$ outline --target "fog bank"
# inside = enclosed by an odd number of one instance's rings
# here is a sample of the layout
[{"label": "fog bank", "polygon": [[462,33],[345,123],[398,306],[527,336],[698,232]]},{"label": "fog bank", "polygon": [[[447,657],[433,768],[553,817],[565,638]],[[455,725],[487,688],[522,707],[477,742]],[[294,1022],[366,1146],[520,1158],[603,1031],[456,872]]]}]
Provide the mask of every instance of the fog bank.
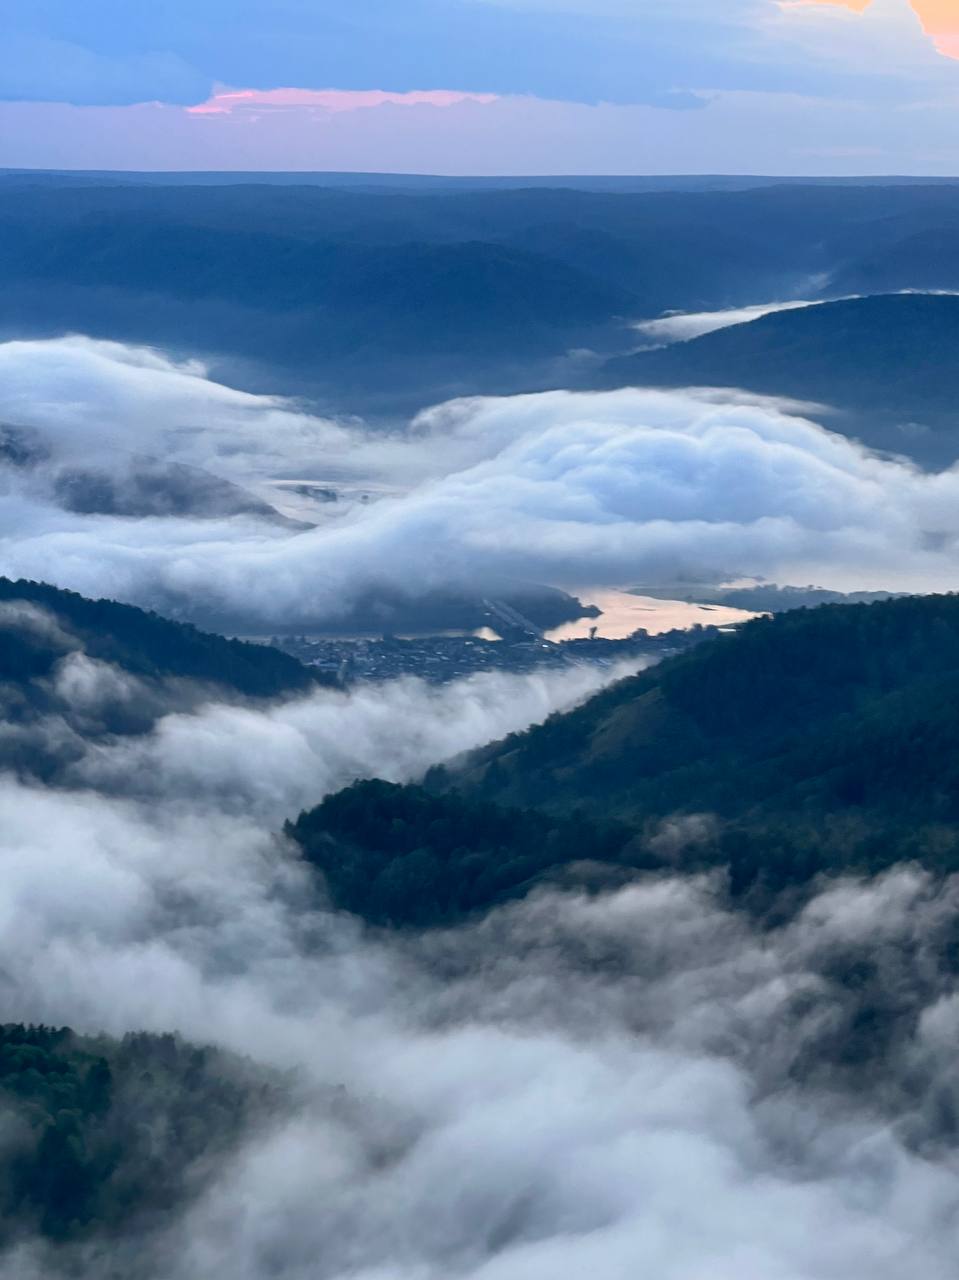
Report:
[{"label": "fog bank", "polygon": [[736,393],[626,391],[598,394],[559,393],[454,402],[423,413],[403,434],[381,435],[356,422],[329,423],[288,401],[233,391],[210,382],[198,366],[176,364],[158,353],[81,339],[0,345],[0,412],[43,434],[55,451],[86,450],[101,427],[106,441],[121,433],[136,450],[195,467],[284,505],[274,480],[298,477],[342,487],[342,501],[314,503],[315,528],[292,530],[252,514],[143,518],[77,513],[51,503],[28,467],[7,465],[0,476],[5,492],[0,528],[0,569],[9,575],[44,579],[93,595],[109,595],[178,615],[239,616],[265,631],[343,612],[359,598],[384,591],[491,590],[508,580],[605,585],[760,577],[845,588],[946,589],[953,586],[959,528],[959,471],[929,475],[904,461],[880,457],[802,417],[797,407]]}]

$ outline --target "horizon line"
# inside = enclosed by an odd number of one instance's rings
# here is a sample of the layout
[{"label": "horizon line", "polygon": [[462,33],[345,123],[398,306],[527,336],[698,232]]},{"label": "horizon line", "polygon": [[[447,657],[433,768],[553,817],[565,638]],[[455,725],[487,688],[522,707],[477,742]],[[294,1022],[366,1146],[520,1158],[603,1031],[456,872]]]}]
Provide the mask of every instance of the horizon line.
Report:
[{"label": "horizon line", "polygon": [[161,168],[157,169],[20,166],[0,166],[0,176],[41,174],[52,175],[103,175],[169,177],[203,175],[226,177],[237,175],[304,176],[339,178],[398,178],[443,181],[594,181],[701,180],[732,181],[760,180],[774,182],[877,182],[881,181],[947,183],[959,182],[959,174],[937,174],[882,171],[858,174],[818,172],[792,172],[779,174],[759,171],[727,172],[717,171],[610,172],[533,172],[449,173],[408,170],[355,170],[239,168]]}]

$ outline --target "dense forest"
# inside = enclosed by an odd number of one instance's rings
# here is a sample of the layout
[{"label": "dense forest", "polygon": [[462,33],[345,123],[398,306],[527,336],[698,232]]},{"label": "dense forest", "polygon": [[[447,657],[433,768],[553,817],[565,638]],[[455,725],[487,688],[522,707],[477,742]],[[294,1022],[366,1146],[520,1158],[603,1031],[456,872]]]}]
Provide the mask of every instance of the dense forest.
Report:
[{"label": "dense forest", "polygon": [[[548,873],[580,862],[586,857],[601,863],[617,862],[630,839],[629,829],[615,823],[603,824],[576,816],[561,818],[530,810],[504,809],[484,799],[433,794],[424,787],[395,785],[376,780],[358,783],[326,799],[320,806],[286,826],[286,833],[300,844],[306,858],[322,875],[335,904],[376,924],[400,927],[444,924],[524,893]],[[441,771],[433,771],[433,782],[441,780]]]},{"label": "dense forest", "polygon": [[[335,903],[378,923],[437,924],[525,891],[547,872],[598,862],[614,869],[668,866],[727,868],[733,893],[768,895],[810,884],[818,874],[848,870],[877,871],[913,858],[938,871],[959,871],[959,596],[935,596],[793,611],[750,623],[602,693],[580,708],[483,750],[458,771],[432,770],[423,789],[367,783],[332,798],[288,828],[326,879]],[[688,832],[684,839],[665,839],[664,825]]]},{"label": "dense forest", "polygon": [[241,1141],[251,1121],[274,1104],[274,1085],[249,1065],[217,1050],[192,1046],[171,1035],[128,1034],[121,1040],[77,1035],[68,1028],[11,1024],[0,1027],[0,1116],[5,1130],[0,1162],[0,1244],[8,1245],[21,1235],[37,1233],[53,1242],[72,1241],[103,1230],[119,1234],[156,1225],[201,1189],[211,1170],[211,1159]]},{"label": "dense forest", "polygon": [[[800,811],[805,805],[881,807],[892,813],[930,811],[950,820],[957,815],[952,787],[959,737],[950,717],[959,685],[959,596],[903,597],[867,605],[831,605],[758,619],[617,686],[577,710],[485,750],[471,766],[476,776],[495,763],[505,781],[494,789],[510,799],[562,805],[575,795],[577,804],[625,813],[702,805],[730,814],[757,802]],[[887,752],[898,740],[907,759],[891,761]]]}]

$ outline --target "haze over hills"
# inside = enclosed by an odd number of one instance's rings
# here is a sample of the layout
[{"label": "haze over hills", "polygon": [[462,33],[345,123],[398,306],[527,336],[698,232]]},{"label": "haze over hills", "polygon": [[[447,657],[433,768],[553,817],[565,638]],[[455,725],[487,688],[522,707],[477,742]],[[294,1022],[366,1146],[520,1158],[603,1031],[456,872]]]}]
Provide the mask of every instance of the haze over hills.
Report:
[{"label": "haze over hills", "polygon": [[532,185],[385,188],[223,181],[182,185],[173,177],[117,177],[96,186],[97,175],[8,175],[0,183],[0,327],[42,335],[70,330],[168,346],[232,363],[252,385],[329,396],[340,410],[406,411],[457,392],[524,390],[565,381],[569,350],[583,348],[611,354],[630,348],[629,323],[671,309],[704,310],[858,287],[875,273],[871,260],[898,264],[876,280],[884,288],[953,287],[946,267],[959,231],[959,191],[953,184],[772,185],[741,189],[670,189],[668,182],[642,192],[601,184],[560,188]]},{"label": "haze over hills", "polygon": [[794,310],[781,311],[666,347],[610,360],[597,380],[601,385],[736,386],[759,393],[809,401],[841,410],[823,419],[831,429],[855,436],[871,447],[908,455],[925,465],[949,467],[959,455],[955,416],[956,390],[959,383],[959,296],[892,294],[835,301]]},{"label": "haze over hills", "polygon": [[956,226],[950,225],[914,233],[875,248],[869,253],[838,271],[831,280],[829,287],[831,296],[888,293],[908,289],[921,289],[930,291],[959,289],[959,243]]},{"label": "haze over hills", "polygon": [[959,179],[947,176],[789,176],[709,174],[645,175],[504,175],[468,176],[371,172],[275,171],[207,170],[164,171],[0,168],[0,183],[22,186],[49,183],[59,185],[83,185],[230,186],[252,182],[262,185],[315,186],[334,188],[354,188],[389,193],[399,190],[499,190],[541,188],[631,193],[655,191],[747,190],[771,186],[928,186],[957,185]]},{"label": "haze over hills", "polygon": [[98,455],[83,457],[76,450],[64,453],[40,431],[0,422],[0,476],[9,482],[25,482],[64,510],[80,514],[135,517],[169,517],[209,519],[248,516],[291,528],[309,527],[281,515],[269,504],[235,484],[202,468],[128,451],[100,449]]},{"label": "haze over hills", "polygon": [[[863,1125],[894,1126],[903,1159],[937,1162],[956,1142],[955,1124],[941,1115],[953,1086],[917,1029],[953,988],[956,961],[952,877],[959,841],[954,795],[959,600],[940,596],[796,611],[748,627],[614,686],[572,711],[451,763],[450,724],[479,714],[484,698],[476,684],[429,698],[411,689],[344,696],[328,691],[257,707],[178,702],[175,679],[154,689],[158,719],[135,730],[97,724],[120,677],[181,676],[221,666],[219,698],[280,669],[281,655],[217,641],[136,611],[26,583],[3,583],[5,632],[28,646],[2,649],[10,680],[23,682],[22,653],[38,686],[61,666],[58,698],[21,726],[22,742],[48,740],[59,717],[71,716],[75,755],[56,787],[3,780],[4,848],[69,830],[60,875],[72,888],[33,903],[29,920],[55,920],[69,973],[50,991],[50,961],[4,949],[6,970],[46,1017],[72,1004],[84,1025],[98,1008],[94,976],[103,961],[130,969],[119,1017],[147,1018],[143,986],[152,971],[173,988],[189,1040],[251,1046],[269,1017],[273,1036],[252,1063],[156,1034],[122,1039],[11,1024],[0,1031],[0,1101],[21,1135],[0,1154],[6,1198],[0,1224],[17,1223],[50,1276],[104,1248],[130,1276],[161,1275],[157,1258],[195,1248],[209,1214],[240,1182],[269,1223],[275,1210],[261,1188],[300,1126],[308,1159],[327,1136],[358,1152],[385,1127],[403,1180],[414,1176],[425,1129],[393,1130],[409,1112],[403,1089],[370,1063],[359,1080],[320,1054],[310,1074],[278,1075],[330,1011],[353,1061],[367,1065],[370,1028],[401,998],[406,1031],[386,1025],[412,1052],[460,1054],[488,1035],[545,1044],[551,1079],[569,1051],[550,1019],[572,1016],[593,1035],[652,1036],[678,1016],[695,1054],[800,1100],[826,1091],[836,1112]],[[769,1060],[769,1015],[694,1030],[704,1006],[752,1008],[769,984],[806,993],[775,1008],[784,1059]],[[97,903],[118,921],[109,950],[90,954],[88,911],[70,905],[97,884]],[[514,681],[459,741],[460,748],[485,742],[524,687]],[[405,758],[398,783],[445,757],[447,768],[426,770],[425,786],[342,782]],[[379,1146],[347,1186],[382,1191]],[[252,977],[235,964],[246,933],[268,956]],[[310,1212],[298,1222],[297,1239],[316,1258],[315,1201],[308,1181]],[[137,1114],[176,1137],[146,1150]],[[73,667],[79,641],[97,670],[63,672],[63,635]],[[686,983],[708,953],[708,989],[694,1002]],[[353,1238],[337,1199],[330,1253]],[[330,797],[277,834],[301,796]],[[315,755],[299,753],[324,716],[333,720]],[[361,759],[328,772],[333,746],[349,749]],[[871,922],[879,912],[889,944],[877,952]],[[137,905],[120,908],[136,867]],[[282,1187],[283,1204],[301,1204],[296,1188]],[[850,915],[868,927],[830,929]],[[476,1006],[464,1041],[461,1009]],[[428,1087],[420,1124],[432,1124]]]},{"label": "haze over hills", "polygon": [[4,768],[53,782],[85,754],[86,744],[148,733],[167,715],[195,710],[212,699],[238,702],[304,695],[317,688],[326,678],[273,648],[225,639],[115,601],[93,600],[40,583],[0,578],[0,710],[4,725],[2,756]]}]

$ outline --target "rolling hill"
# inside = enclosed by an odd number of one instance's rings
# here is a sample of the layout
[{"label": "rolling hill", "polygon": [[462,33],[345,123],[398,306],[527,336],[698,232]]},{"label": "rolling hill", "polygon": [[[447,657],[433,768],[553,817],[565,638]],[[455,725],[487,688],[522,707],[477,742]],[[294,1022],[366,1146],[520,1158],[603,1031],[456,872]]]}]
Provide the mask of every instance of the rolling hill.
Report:
[{"label": "rolling hill", "polygon": [[917,231],[891,243],[875,247],[862,257],[852,260],[829,281],[830,295],[885,293],[908,289],[943,290],[959,290],[959,224]]},{"label": "rolling hill", "polygon": [[230,640],[131,606],[107,600],[94,600],[41,583],[0,578],[0,715],[4,728],[0,765],[6,770],[51,784],[64,781],[72,764],[82,758],[90,743],[150,732],[161,718],[172,713],[192,711],[210,701],[269,699],[306,693],[327,681],[286,654],[266,646]]},{"label": "rolling hill", "polygon": [[823,285],[836,297],[838,280],[863,278],[896,253],[895,285],[882,285],[882,274],[861,288],[949,288],[953,280],[944,241],[959,224],[959,186],[952,184],[713,184],[575,184],[436,184],[270,182],[211,174],[205,183],[172,175],[133,175],[121,182],[101,175],[9,175],[0,185],[0,331],[25,336],[73,331],[165,346],[206,358],[252,387],[322,396],[344,409],[403,413],[448,395],[534,389],[564,382],[571,349],[609,355],[629,349],[629,323],[672,309],[709,310],[813,293]]},{"label": "rolling hill", "polygon": [[841,411],[827,420],[830,428],[857,437],[871,447],[909,455],[926,466],[948,466],[959,457],[959,441],[955,413],[959,381],[959,296],[896,294],[837,301],[769,315],[670,346],[608,361],[597,379],[603,386],[733,386],[764,394],[822,403]]},{"label": "rolling hill", "polygon": [[159,679],[186,679],[221,687],[223,691],[250,697],[271,697],[307,690],[316,684],[316,676],[292,657],[268,646],[227,639],[131,606],[108,600],[94,600],[42,583],[0,577],[0,683],[7,686],[49,676],[58,662],[71,653],[82,653],[97,661],[109,663],[131,676]]}]

